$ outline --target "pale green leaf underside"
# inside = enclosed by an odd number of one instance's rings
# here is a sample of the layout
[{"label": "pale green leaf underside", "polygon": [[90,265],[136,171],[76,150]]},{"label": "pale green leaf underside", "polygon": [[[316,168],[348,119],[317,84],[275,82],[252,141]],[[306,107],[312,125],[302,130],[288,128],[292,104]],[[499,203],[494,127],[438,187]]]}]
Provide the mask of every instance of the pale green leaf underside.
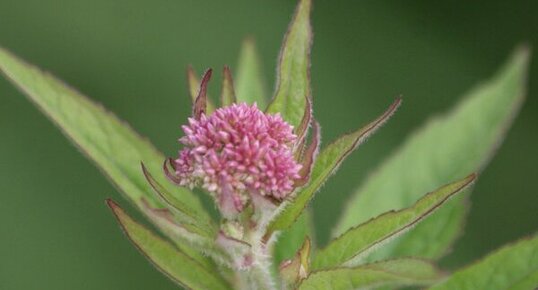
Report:
[{"label": "pale green leaf underside", "polygon": [[435,210],[440,207],[451,197],[467,188],[475,179],[475,175],[470,175],[469,177],[442,187],[435,191],[427,194],[412,206],[408,208],[395,212],[389,212],[379,216],[363,224],[349,230],[339,237],[329,243],[327,247],[319,251],[312,261],[312,269],[321,269],[334,267],[343,265],[361,257],[404,232],[414,226],[429,215]]},{"label": "pale green leaf underside", "polygon": [[260,59],[256,50],[254,40],[249,38],[244,41],[241,50],[239,57],[237,73],[235,80],[235,90],[238,103],[245,102],[249,104],[257,103],[258,108],[265,110],[267,103],[267,97],[264,79],[262,73]]},{"label": "pale green leaf underside", "polygon": [[[499,145],[521,104],[525,93],[525,81],[529,54],[527,50],[521,49],[516,52],[509,61],[494,78],[471,91],[451,113],[433,120],[414,134],[355,192],[334,232],[335,237],[350,228],[388,210],[404,208],[418,199],[421,192],[426,192],[450,180],[461,178],[463,174],[480,170],[491,157],[494,151]],[[433,258],[441,256],[456,238],[463,223],[466,210],[464,196],[453,200],[401,239],[375,253],[376,258],[410,255]]]},{"label": "pale green leaf underside", "polygon": [[510,289],[511,290],[530,290],[538,287],[538,237],[535,236],[531,238],[522,240],[516,243],[504,247],[487,256],[481,260],[452,274],[449,278],[438,284],[430,288],[430,290],[473,290],[477,289],[500,290]]},{"label": "pale green leaf underside", "polygon": [[[95,163],[98,167],[112,182],[118,188],[144,212],[148,215],[143,202],[143,198],[154,207],[163,207],[143,176],[140,166],[142,160],[151,172],[162,172],[161,165],[165,157],[160,153],[145,139],[139,136],[126,124],[100,106],[64,84],[52,76],[20,60],[7,51],[0,48],[0,71],[22,91],[37,107],[43,111],[82,152]],[[192,213],[196,219],[203,220],[207,224],[211,223],[210,218],[195,195],[184,188],[173,186],[165,179],[162,173],[155,176],[157,181]],[[168,230],[161,228],[164,232]]]},{"label": "pale green leaf underside", "polygon": [[437,281],[442,277],[442,273],[434,266],[430,263],[422,260],[406,258],[404,259],[390,260],[353,268],[338,268],[329,270],[313,272],[310,276],[299,285],[298,289],[303,290],[327,290],[325,289],[338,290],[374,289],[378,287],[389,286],[395,287],[410,286],[420,286],[429,285]]},{"label": "pale green leaf underside", "polygon": [[215,271],[208,271],[198,263],[177,249],[168,242],[158,237],[146,228],[135,221],[130,217],[116,204],[109,199],[108,204],[113,211],[122,228],[127,236],[143,255],[162,272],[179,284],[189,289],[198,289],[202,290],[209,289],[231,289],[224,279]]},{"label": "pale green leaf underside", "polygon": [[300,189],[289,204],[284,204],[285,208],[273,221],[268,228],[268,232],[283,230],[291,226],[304,210],[315,193],[350,153],[379,128],[388,120],[400,105],[402,99],[397,99],[383,114],[365,126],[356,131],[342,136],[322,150],[316,159],[313,167],[309,182],[304,188]]},{"label": "pale green leaf underside", "polygon": [[275,94],[267,109],[267,113],[280,113],[285,120],[294,127],[298,126],[303,118],[304,110],[306,103],[306,99],[310,97],[310,78],[309,74],[310,58],[310,51],[312,39],[312,33],[310,21],[311,4],[311,0],[300,0],[289,28],[286,35],[281,49],[277,71],[277,82]]}]

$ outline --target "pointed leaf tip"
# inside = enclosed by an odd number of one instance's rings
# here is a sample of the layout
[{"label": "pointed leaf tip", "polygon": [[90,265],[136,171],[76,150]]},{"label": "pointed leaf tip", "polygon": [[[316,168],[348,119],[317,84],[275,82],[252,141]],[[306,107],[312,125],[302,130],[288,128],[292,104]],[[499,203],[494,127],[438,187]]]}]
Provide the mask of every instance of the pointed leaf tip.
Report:
[{"label": "pointed leaf tip", "polygon": [[295,148],[296,152],[301,153],[300,151],[302,150],[304,145],[306,136],[308,132],[308,129],[312,122],[313,117],[312,108],[312,101],[310,98],[306,98],[306,101],[304,109],[303,117],[299,125],[296,127],[295,132],[297,136],[297,142],[298,146]]},{"label": "pointed leaf tip", "polygon": [[296,186],[302,186],[306,184],[310,178],[314,164],[316,158],[319,152],[320,143],[321,139],[320,130],[320,126],[318,122],[314,120],[313,125],[312,138],[311,142],[304,152],[301,157],[301,163],[302,167],[299,173],[301,177],[296,183]]},{"label": "pointed leaf tip", "polygon": [[261,61],[257,51],[254,39],[251,37],[247,37],[243,42],[239,56],[237,74],[235,80],[235,91],[238,102],[244,102],[248,104],[256,103],[261,110],[265,110],[267,105],[267,95],[265,81],[263,77]]},{"label": "pointed leaf tip", "polygon": [[[435,118],[411,134],[407,139],[353,194],[333,232],[334,237],[341,234],[358,222],[363,222],[390,209],[399,209],[410,206],[410,202],[419,198],[419,194],[451,179],[457,174],[482,170],[500,146],[505,135],[522,105],[526,95],[528,63],[530,55],[528,47],[520,46],[492,78],[470,90],[451,110]],[[450,249],[453,242],[460,236],[468,210],[467,195],[458,200],[454,201],[440,209],[436,214],[416,227],[404,237],[377,251],[371,256],[372,260],[398,256],[417,256],[437,259],[446,254]],[[389,197],[384,195],[390,193]]]},{"label": "pointed leaf tip", "polygon": [[311,0],[301,0],[298,4],[294,15],[284,39],[280,53],[277,71],[277,82],[275,94],[267,109],[267,113],[281,113],[282,117],[289,123],[295,127],[298,126],[303,118],[306,99],[311,97],[310,80],[310,54],[312,42],[312,30],[310,21],[311,5]]},{"label": "pointed leaf tip", "polygon": [[[166,158],[163,163],[162,168],[165,175],[169,181],[177,185],[178,185],[181,183],[181,179],[175,174],[175,167],[174,162],[172,158]],[[170,168],[171,166],[174,170],[174,173],[170,172],[169,166]]]},{"label": "pointed leaf tip", "polygon": [[187,82],[189,90],[189,94],[191,98],[193,105],[195,102],[198,94],[199,86],[199,81],[193,68],[192,65],[189,64],[187,68]]},{"label": "pointed leaf tip", "polygon": [[114,212],[114,209],[118,207],[117,203],[115,203],[115,201],[111,198],[107,198],[106,197],[105,202],[109,208],[111,208]]},{"label": "pointed leaf tip", "polygon": [[195,119],[200,119],[201,115],[206,113],[207,109],[207,86],[212,74],[212,70],[211,68],[207,70],[206,71],[203,76],[201,81],[199,90],[193,108],[193,115]]},{"label": "pointed leaf tip", "polygon": [[235,93],[233,80],[231,71],[229,67],[228,66],[224,66],[223,71],[222,91],[221,92],[221,106],[228,106],[233,104],[237,102]]},{"label": "pointed leaf tip", "polygon": [[[189,92],[189,94],[191,98],[193,106],[193,109],[200,91],[200,82],[195,71],[192,66],[193,65],[189,65],[187,68],[187,81]],[[209,94],[206,91],[206,110],[205,112],[207,116],[207,114],[211,114],[215,109],[215,105],[210,98]]]},{"label": "pointed leaf tip", "polygon": [[519,44],[517,48],[516,49],[515,55],[522,61],[526,63],[528,63],[531,57],[532,49],[531,45],[529,43],[525,42],[526,43]]}]

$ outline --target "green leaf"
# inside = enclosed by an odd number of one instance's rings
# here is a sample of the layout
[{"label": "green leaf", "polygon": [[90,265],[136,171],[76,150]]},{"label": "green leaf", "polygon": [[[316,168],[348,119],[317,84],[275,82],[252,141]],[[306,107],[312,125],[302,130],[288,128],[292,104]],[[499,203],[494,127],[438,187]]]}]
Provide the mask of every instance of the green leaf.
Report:
[{"label": "green leaf", "polygon": [[[139,164],[142,160],[151,172],[161,172],[164,156],[159,152],[145,139],[141,137],[126,124],[100,106],[64,84],[52,76],[20,60],[7,51],[0,48],[0,71],[26,95],[37,107],[43,111],[82,152],[97,165],[100,170],[109,178],[111,182],[144,212],[144,200],[156,207],[162,207],[161,203],[144,178]],[[154,178],[192,213],[196,215],[196,219],[204,220],[207,225],[211,223],[210,218],[195,195],[187,189],[171,185],[165,178],[162,173]]]},{"label": "green leaf", "polygon": [[371,251],[377,248],[413,227],[440,207],[450,198],[470,186],[477,177],[473,174],[464,179],[444,186],[433,192],[427,194],[412,206],[403,210],[388,212],[377,217],[348,231],[339,237],[330,242],[327,247],[319,251],[312,261],[312,269],[321,269],[352,264],[363,257]]},{"label": "green leaf", "polygon": [[338,290],[370,289],[374,289],[385,286],[399,287],[406,286],[420,286],[429,285],[439,280],[443,275],[435,266],[426,261],[408,258],[391,260],[361,266],[353,268],[339,268],[314,272],[298,286],[299,290],[323,290],[327,289]]},{"label": "green leaf", "polygon": [[143,210],[153,222],[156,225],[169,237],[175,242],[176,246],[196,260],[203,264],[214,268],[214,266],[206,256],[210,256],[216,261],[227,261],[228,257],[223,252],[220,248],[216,247],[214,242],[216,238],[217,229],[214,224],[209,224],[192,212],[180,201],[156,181],[147,169],[142,162],[142,170],[148,182],[153,188],[163,202],[167,204],[168,208],[153,208],[149,205],[145,205]]},{"label": "green leaf", "polygon": [[267,103],[266,89],[261,69],[260,59],[256,50],[254,39],[247,38],[243,43],[239,58],[237,74],[235,85],[237,100],[239,102],[245,102],[249,104],[256,102],[258,107],[263,110],[266,107]]},{"label": "green leaf", "polygon": [[350,153],[386,122],[395,111],[401,103],[401,99],[399,97],[381,116],[371,122],[366,126],[358,130],[343,136],[327,146],[317,157],[314,163],[309,183],[303,188],[299,190],[292,200],[283,204],[284,208],[282,212],[272,221],[268,228],[268,233],[285,229],[292,225],[301,214],[314,194]]},{"label": "green leaf", "polygon": [[222,83],[221,100],[221,106],[227,106],[231,105],[236,102],[236,96],[235,94],[233,81],[231,72],[228,66],[225,66],[223,70],[223,79]]},{"label": "green leaf", "polygon": [[190,223],[183,223],[178,220],[177,216],[174,216],[168,208],[157,208],[153,207],[143,199],[144,203],[142,210],[152,223],[157,227],[169,238],[170,238],[179,249],[187,255],[205,267],[209,270],[216,271],[217,269],[215,264],[207,255],[214,257],[218,261],[225,261],[222,254],[214,251],[214,237],[210,238],[201,230],[197,226]]},{"label": "green leaf", "polygon": [[116,203],[111,200],[107,200],[107,204],[112,210],[126,235],[144,256],[157,268],[171,279],[181,285],[189,289],[232,289],[225,280],[215,271],[209,271],[199,263],[193,260],[168,242],[160,238],[128,216]]},{"label": "green leaf", "polygon": [[536,288],[538,284],[538,271],[534,271],[534,273],[530,274],[526,277],[521,280],[505,290],[521,290],[534,289],[531,287],[535,287],[534,290],[536,290]]},{"label": "green leaf", "polygon": [[465,290],[486,289],[491,290],[512,289],[526,290],[535,289],[538,285],[538,235],[531,238],[522,240],[514,244],[506,246],[498,250],[475,263],[452,274],[449,278],[438,284],[428,289],[431,290],[453,290],[451,289]]},{"label": "green leaf", "polygon": [[312,40],[312,31],[310,22],[311,0],[300,0],[295,12],[293,19],[289,27],[281,48],[277,72],[277,82],[275,94],[267,109],[267,113],[280,113],[285,120],[294,127],[298,126],[303,118],[305,111],[306,100],[311,97],[310,80],[309,72],[310,66],[310,52]]},{"label": "green leaf", "polygon": [[175,212],[177,217],[180,218],[187,223],[196,223],[198,222],[196,213],[194,212],[178,199],[155,179],[144,164],[145,163],[141,162],[141,169],[149,185],[153,188],[154,192],[158,195],[163,202],[164,203]]},{"label": "green leaf", "polygon": [[[421,129],[416,132],[355,192],[333,234],[337,236],[352,227],[386,211],[407,207],[419,198],[419,193],[429,191],[441,184],[460,178],[466,173],[480,171],[491,158],[495,150],[499,145],[521,105],[525,94],[525,83],[529,54],[526,49],[519,49],[494,78],[472,90],[454,110],[448,114],[434,119]],[[457,237],[463,224],[466,211],[465,196],[461,196],[445,206],[403,238],[374,254],[378,258],[408,255],[435,258],[442,256]]]}]

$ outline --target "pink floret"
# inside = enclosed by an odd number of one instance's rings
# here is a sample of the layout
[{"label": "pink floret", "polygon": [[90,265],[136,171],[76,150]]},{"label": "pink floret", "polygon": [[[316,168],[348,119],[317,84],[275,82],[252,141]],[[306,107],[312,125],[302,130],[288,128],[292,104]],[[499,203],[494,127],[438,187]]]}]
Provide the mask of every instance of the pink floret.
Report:
[{"label": "pink floret", "polygon": [[178,140],[186,146],[179,153],[179,157],[175,161],[176,173],[180,180],[180,185],[192,187],[199,186],[216,195],[220,203],[228,201],[237,211],[241,211],[247,200],[249,194],[259,194],[281,200],[291,193],[294,187],[294,181],[300,178],[299,173],[301,166],[294,159],[292,148],[297,137],[293,132],[293,128],[283,120],[279,114],[272,115],[266,114],[259,110],[255,104],[250,106],[243,103],[218,109],[208,117],[203,114],[198,121],[189,117],[188,124],[181,127],[186,135]]}]

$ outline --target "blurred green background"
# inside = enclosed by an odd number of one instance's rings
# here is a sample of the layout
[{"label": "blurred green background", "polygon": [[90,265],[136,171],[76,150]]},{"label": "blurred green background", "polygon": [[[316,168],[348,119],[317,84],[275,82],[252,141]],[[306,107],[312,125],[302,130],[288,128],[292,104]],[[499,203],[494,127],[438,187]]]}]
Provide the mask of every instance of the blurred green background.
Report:
[{"label": "blurred green background", "polygon": [[[527,42],[538,48],[538,4],[534,1],[392,1],[327,1],[317,0],[313,12],[315,40],[312,56],[312,79],[315,114],[322,125],[325,142],[364,123],[383,110],[396,94],[404,94],[404,105],[393,120],[348,160],[316,197],[314,205],[320,245],[327,241],[330,227],[337,219],[340,208],[354,188],[415,128],[435,114],[446,111],[474,84],[491,76],[518,43]],[[0,44],[27,60],[50,71],[124,118],[168,155],[174,155],[178,148],[179,126],[191,112],[185,81],[185,67],[191,63],[200,72],[207,67],[219,69],[225,64],[235,67],[241,40],[248,35],[254,36],[262,57],[268,88],[272,88],[276,58],[282,37],[295,5],[294,1],[187,1],[95,0],[91,1],[57,0],[0,0]],[[86,159],[24,97],[2,78],[0,87],[0,289],[174,289],[174,285],[154,269],[125,239],[104,203],[105,197],[112,197],[124,205],[128,204]],[[447,269],[467,263],[507,242],[536,231],[538,227],[537,125],[538,62],[535,57],[531,67],[528,99],[506,141],[480,179],[472,196],[472,207],[465,233],[443,263]],[[212,88],[215,96],[218,82],[214,81]]]}]

